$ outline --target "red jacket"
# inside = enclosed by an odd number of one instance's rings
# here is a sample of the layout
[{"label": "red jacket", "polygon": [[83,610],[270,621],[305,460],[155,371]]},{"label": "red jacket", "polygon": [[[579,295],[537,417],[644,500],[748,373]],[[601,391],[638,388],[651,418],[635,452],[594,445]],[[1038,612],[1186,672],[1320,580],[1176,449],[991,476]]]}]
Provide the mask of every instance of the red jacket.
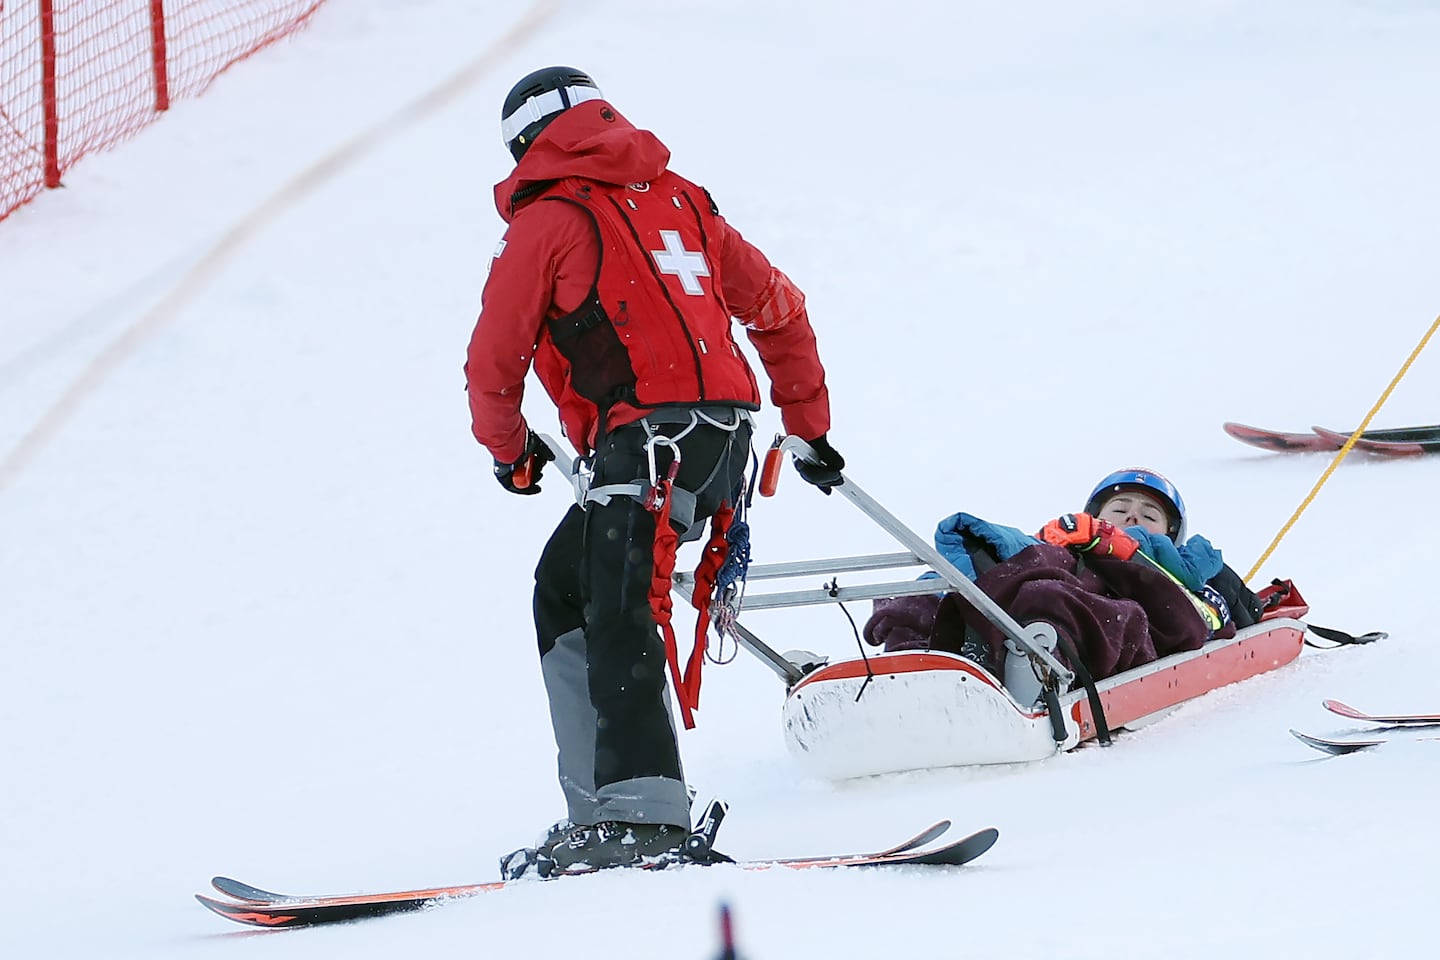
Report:
[{"label": "red jacket", "polygon": [[[594,222],[582,207],[572,202],[534,202],[548,193],[559,195],[565,177],[613,185],[652,183],[664,175],[670,152],[650,132],[637,130],[602,99],[574,106],[557,117],[529,149],[510,177],[496,187],[497,210],[510,225],[493,258],[465,368],[474,435],[501,462],[513,462],[522,454],[527,427],[520,410],[525,377],[531,366],[557,407],[566,436],[581,453],[590,453],[598,425],[598,408],[574,389],[570,365],[554,344],[547,321],[570,315],[587,299],[596,280],[601,253]],[[779,407],[786,431],[810,440],[829,430],[829,402],[822,369],[801,292],[720,216],[705,211],[704,224],[709,278],[654,275],[675,286],[677,304],[685,306],[681,282],[708,284],[718,279],[718,294],[729,314],[741,321],[772,382],[771,399]],[[606,424],[611,428],[642,418],[646,411],[621,402],[610,408]],[[659,237],[641,238],[646,249],[662,246]],[[706,400],[699,395],[673,398],[677,402]]]}]

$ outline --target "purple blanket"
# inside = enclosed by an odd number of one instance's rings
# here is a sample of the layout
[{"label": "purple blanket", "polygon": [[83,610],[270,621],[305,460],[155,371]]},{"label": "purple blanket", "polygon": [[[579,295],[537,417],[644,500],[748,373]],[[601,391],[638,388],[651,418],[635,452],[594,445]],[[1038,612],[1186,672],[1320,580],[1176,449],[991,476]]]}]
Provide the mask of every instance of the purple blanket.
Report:
[{"label": "purple blanket", "polygon": [[883,646],[886,652],[932,648],[931,637],[937,611],[941,602],[940,595],[922,595],[882,599],[874,601],[872,615],[864,627],[864,639],[873,645]]},{"label": "purple blanket", "polygon": [[[1209,631],[1182,587],[1145,562],[1086,557],[1081,564],[1069,550],[1039,543],[981,574],[976,584],[1022,625],[1043,619],[1072,644],[1096,681],[1173,653],[1197,649],[1209,639]],[[958,594],[947,594],[942,600],[929,596],[876,601],[874,614],[864,628],[866,639],[889,650],[927,647],[960,653],[968,627],[990,653],[987,667],[996,673],[1004,664],[1003,634]],[[1073,667],[1061,650],[1060,658]]]}]

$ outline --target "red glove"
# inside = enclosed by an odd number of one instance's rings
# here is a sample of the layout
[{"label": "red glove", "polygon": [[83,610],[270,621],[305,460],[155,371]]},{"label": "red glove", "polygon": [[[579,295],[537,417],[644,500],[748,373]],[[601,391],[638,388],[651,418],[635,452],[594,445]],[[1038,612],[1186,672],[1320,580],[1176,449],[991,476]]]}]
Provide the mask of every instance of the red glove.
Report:
[{"label": "red glove", "polygon": [[1041,539],[1050,544],[1105,556],[1112,556],[1122,560],[1129,560],[1139,548],[1137,541],[1108,521],[1099,520],[1086,513],[1064,515],[1048,523],[1040,533]]}]

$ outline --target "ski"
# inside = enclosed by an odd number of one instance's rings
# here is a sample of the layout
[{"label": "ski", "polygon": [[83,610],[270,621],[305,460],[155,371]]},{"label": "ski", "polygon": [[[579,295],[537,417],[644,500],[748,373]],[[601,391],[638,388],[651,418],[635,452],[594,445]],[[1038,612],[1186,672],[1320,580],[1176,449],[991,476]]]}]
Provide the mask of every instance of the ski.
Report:
[{"label": "ski", "polygon": [[1274,452],[1316,452],[1337,450],[1339,446],[1324,438],[1312,433],[1290,433],[1269,430],[1232,422],[1225,422],[1221,428],[1230,436],[1250,445]]},{"label": "ski", "polygon": [[1440,725],[1440,714],[1399,714],[1379,715],[1366,713],[1340,701],[1328,699],[1321,704],[1328,710],[1345,718],[1359,721],[1398,726],[1413,726]]},{"label": "ski", "polygon": [[[197,894],[195,899],[218,915],[240,923],[267,928],[297,927],[370,918],[419,910],[436,904],[504,889],[517,883],[550,882],[525,878],[403,892],[259,902],[249,901],[224,901]],[[987,828],[963,838],[938,845],[927,845],[929,840],[913,846],[911,841],[877,853],[744,861],[732,865],[741,870],[798,869],[909,865],[956,866],[967,864],[987,852],[999,838],[997,829]],[[226,887],[256,895],[275,895],[248,884],[217,878],[216,887],[224,892]],[[648,870],[700,864],[682,860],[645,865]],[[916,836],[923,837],[938,829],[939,824]]]},{"label": "ski", "polygon": [[[318,895],[299,895],[274,892],[229,877],[217,876],[210,882],[217,891],[235,900],[255,904],[310,904],[353,899],[366,895],[360,894]],[[887,849],[859,856],[875,858],[889,856],[918,848],[937,840],[950,829],[951,821],[947,819],[938,821],[912,837]],[[382,895],[396,898],[417,899],[467,896],[492,887],[492,883],[485,883],[393,892]]]},{"label": "ski", "polygon": [[1291,729],[1291,734],[1308,746],[1331,755],[1339,756],[1366,750],[1397,742],[1417,742],[1440,739],[1435,737],[1420,738],[1413,740],[1386,737],[1382,738],[1339,740],[1318,737]]},{"label": "ski", "polygon": [[[1440,451],[1440,431],[1425,432],[1429,428],[1418,428],[1408,431],[1388,431],[1386,437],[1377,437],[1374,432],[1367,432],[1355,441],[1354,449],[1382,456],[1412,456]],[[1337,444],[1337,450],[1350,439],[1347,434],[1316,426],[1312,428],[1317,435]]]},{"label": "ski", "polygon": [[[1221,426],[1227,434],[1244,443],[1274,452],[1331,452],[1341,449],[1349,439],[1350,431],[1336,431],[1321,427],[1313,427],[1310,433],[1275,431],[1227,421]],[[1440,425],[1423,426],[1365,431],[1356,442],[1355,449],[1382,455],[1399,456],[1440,451]]]}]

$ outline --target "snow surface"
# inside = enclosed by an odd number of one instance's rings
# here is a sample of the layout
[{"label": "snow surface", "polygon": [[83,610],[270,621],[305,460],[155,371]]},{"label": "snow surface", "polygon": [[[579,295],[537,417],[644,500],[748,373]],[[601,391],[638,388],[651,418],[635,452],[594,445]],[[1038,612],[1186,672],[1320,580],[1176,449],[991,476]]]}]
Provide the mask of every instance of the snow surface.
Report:
[{"label": "snow surface", "polygon": [[[498,104],[518,75],[556,61],[588,68],[624,114],[668,141],[678,170],[710,187],[727,216],[806,289],[834,394],[834,439],[857,482],[921,533],[956,508],[1028,528],[1078,504],[1099,475],[1136,462],[1161,468],[1185,491],[1193,522],[1245,573],[1330,462],[1251,451],[1219,431],[1225,419],[1293,429],[1359,422],[1438,313],[1440,10],[1423,0],[956,2],[507,3],[448,0],[334,0],[306,32],[242,65],[122,148],[91,158],[0,228],[0,778],[0,956],[25,957],[714,957],[717,904],[730,902],[746,957],[1215,957],[1378,957],[1434,951],[1436,744],[1324,759],[1286,733],[1353,730],[1319,708],[1325,696],[1377,711],[1435,710],[1440,656],[1431,615],[1440,459],[1344,462],[1256,577],[1294,577],[1321,625],[1392,633],[1374,647],[1306,654],[1286,669],[1207,696],[1117,743],[1010,768],[932,771],[835,784],[804,779],[783,748],[779,681],[752,657],[708,670],[699,727],[681,743],[694,786],[733,802],[722,848],[740,857],[882,846],[940,816],[1003,834],[985,859],[963,870],[622,874],[522,887],[420,914],[315,931],[257,933],[223,922],[190,900],[217,872],[292,891],[374,890],[493,878],[496,855],[529,841],[562,811],[528,611],[533,558],[568,500],[560,482],[528,501],[504,495],[470,436],[460,367],[491,250],[502,231],[490,190],[510,169],[497,135]],[[790,474],[753,515],[758,562],[895,549],[841,497],[821,497]],[[751,616],[771,644],[855,656],[851,628],[833,607]],[[1440,346],[1431,345],[1398,386],[1375,426],[1435,422]],[[540,429],[557,429],[538,388],[525,407]]]}]

